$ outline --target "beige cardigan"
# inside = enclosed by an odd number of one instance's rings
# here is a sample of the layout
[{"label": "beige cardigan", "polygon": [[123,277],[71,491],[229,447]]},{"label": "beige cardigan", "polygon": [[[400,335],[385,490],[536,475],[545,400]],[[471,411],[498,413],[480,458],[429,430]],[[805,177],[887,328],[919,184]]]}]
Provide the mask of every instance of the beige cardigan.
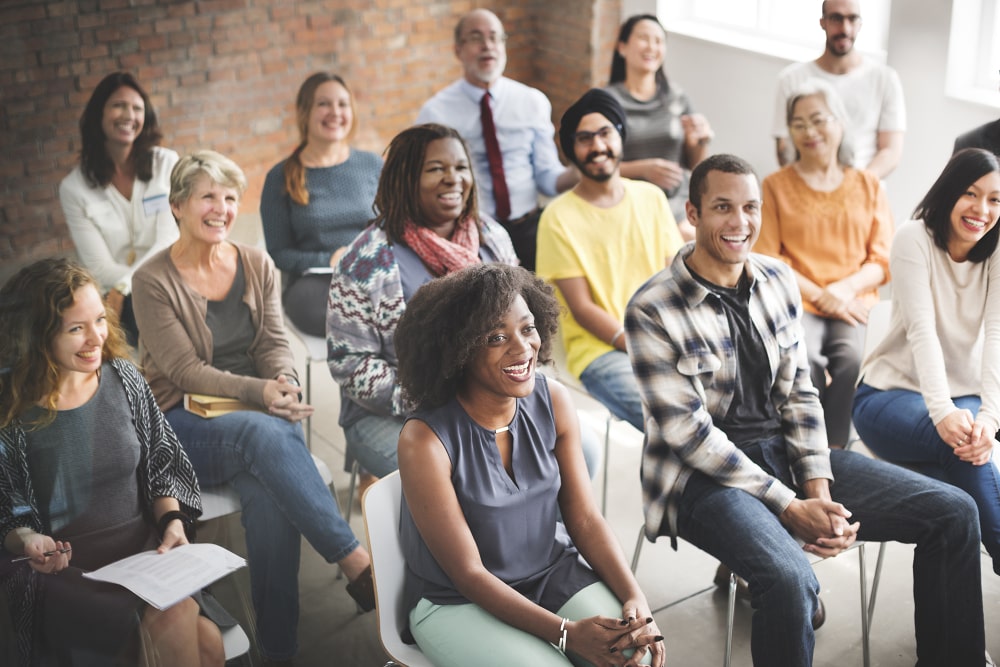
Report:
[{"label": "beige cardigan", "polygon": [[170,248],[163,250],[143,264],[133,276],[133,305],[140,334],[143,370],[160,408],[166,411],[181,401],[185,392],[210,394],[237,398],[244,402],[263,407],[263,391],[266,381],[282,374],[298,380],[283,321],[275,268],[271,259],[264,251],[250,246],[234,243],[239,251],[246,279],[244,301],[249,307],[255,336],[247,352],[256,367],[257,377],[235,375],[212,367],[213,339],[206,322],[208,300],[187,286],[170,257]]}]

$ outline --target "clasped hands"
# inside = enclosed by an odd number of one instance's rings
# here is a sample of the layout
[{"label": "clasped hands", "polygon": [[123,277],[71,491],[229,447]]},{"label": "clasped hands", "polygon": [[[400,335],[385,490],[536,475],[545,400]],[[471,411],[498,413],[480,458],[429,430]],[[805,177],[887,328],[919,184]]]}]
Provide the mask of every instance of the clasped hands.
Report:
[{"label": "clasped hands", "polygon": [[[597,667],[638,667],[640,661],[648,650],[652,655],[651,667],[662,667],[665,663],[665,652],[662,635],[647,609],[640,615],[636,609],[628,609],[626,604],[626,618],[620,619],[602,616],[596,616],[569,623],[567,627],[567,649],[587,660]],[[635,649],[630,657],[622,653],[629,649]]]},{"label": "clasped hands", "polygon": [[836,556],[854,544],[860,526],[860,522],[848,523],[852,513],[840,503],[824,498],[814,498],[800,499],[796,498],[779,516],[781,523],[796,537],[804,542],[803,549],[808,552],[824,558]]},{"label": "clasped hands", "polygon": [[935,425],[940,438],[952,449],[954,454],[961,460],[977,466],[983,465],[990,461],[994,445],[994,434],[988,432],[983,425],[975,420],[971,412],[967,409],[956,409]]},{"label": "clasped hands", "polygon": [[297,422],[307,418],[313,414],[314,407],[300,401],[301,387],[289,382],[286,376],[282,374],[276,380],[268,380],[263,391],[263,400],[270,414],[281,417],[292,422]]},{"label": "clasped hands", "polygon": [[856,292],[849,286],[842,282],[838,281],[829,284],[821,289],[818,295],[812,301],[813,305],[826,317],[839,319],[853,326],[867,323],[869,309],[860,299],[856,298]]}]

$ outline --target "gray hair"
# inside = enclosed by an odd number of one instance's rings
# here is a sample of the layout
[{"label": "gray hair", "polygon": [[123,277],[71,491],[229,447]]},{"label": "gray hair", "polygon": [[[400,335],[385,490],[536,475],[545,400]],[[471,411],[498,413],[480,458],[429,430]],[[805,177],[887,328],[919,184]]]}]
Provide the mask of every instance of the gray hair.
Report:
[{"label": "gray hair", "polygon": [[[817,95],[822,96],[831,114],[840,124],[843,130],[841,142],[837,154],[838,162],[843,166],[852,166],[854,157],[853,140],[853,131],[843,101],[832,85],[822,79],[814,78],[808,78],[799,85],[789,94],[786,104],[786,124],[790,125],[792,121],[795,105],[803,98]],[[799,154],[796,148],[795,158],[799,159]]]},{"label": "gray hair", "polygon": [[201,150],[180,159],[171,171],[169,201],[170,205],[180,205],[191,196],[195,180],[203,173],[220,185],[236,189],[241,197],[247,188],[247,181],[243,172],[235,162],[219,153],[209,150]]}]

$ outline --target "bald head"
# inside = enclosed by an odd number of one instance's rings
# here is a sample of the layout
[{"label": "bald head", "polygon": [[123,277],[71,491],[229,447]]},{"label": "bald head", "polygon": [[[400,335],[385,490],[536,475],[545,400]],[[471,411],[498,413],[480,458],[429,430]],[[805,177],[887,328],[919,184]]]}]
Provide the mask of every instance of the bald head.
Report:
[{"label": "bald head", "polygon": [[506,63],[506,36],[502,23],[494,13],[485,9],[477,9],[467,13],[460,19],[455,28],[455,54],[462,64],[465,78],[468,82],[476,86],[487,88],[502,76]]}]

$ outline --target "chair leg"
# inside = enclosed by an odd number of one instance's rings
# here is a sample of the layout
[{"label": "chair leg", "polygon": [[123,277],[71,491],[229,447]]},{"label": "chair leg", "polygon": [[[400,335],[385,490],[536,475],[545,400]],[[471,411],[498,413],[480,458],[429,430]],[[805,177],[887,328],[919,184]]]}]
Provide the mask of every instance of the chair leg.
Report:
[{"label": "chair leg", "polygon": [[640,525],[638,536],[631,563],[631,570],[634,576],[636,571],[644,540],[645,535],[644,532],[644,525]]},{"label": "chair leg", "polygon": [[866,545],[863,543],[858,545],[859,567],[860,591],[861,613],[862,637],[863,661],[864,667],[870,667],[870,655],[869,632],[870,627],[866,570],[865,547]]},{"label": "chair leg", "polygon": [[[305,402],[311,405],[311,378],[312,359],[307,357],[305,371],[306,378],[305,393]],[[307,447],[310,452],[312,451],[312,416],[310,415],[306,420],[305,429],[306,427],[306,433]]]},{"label": "chair leg", "polygon": [[345,519],[349,524],[352,516],[355,492],[360,469],[360,465],[356,459],[352,464],[349,486],[349,493],[346,506]]},{"label": "chair leg", "polygon": [[602,500],[602,515],[607,518],[608,481],[609,477],[610,451],[610,435],[613,417],[609,412],[606,422],[604,445],[603,477]]},{"label": "chair leg", "polygon": [[879,548],[875,571],[868,603],[868,617],[869,633],[873,619],[873,614],[882,571],[886,546],[886,542],[881,542]]},{"label": "chair leg", "polygon": [[735,608],[737,584],[736,574],[730,571],[727,612],[728,619],[724,660],[724,667],[730,667],[732,656],[732,645],[734,626]]}]

